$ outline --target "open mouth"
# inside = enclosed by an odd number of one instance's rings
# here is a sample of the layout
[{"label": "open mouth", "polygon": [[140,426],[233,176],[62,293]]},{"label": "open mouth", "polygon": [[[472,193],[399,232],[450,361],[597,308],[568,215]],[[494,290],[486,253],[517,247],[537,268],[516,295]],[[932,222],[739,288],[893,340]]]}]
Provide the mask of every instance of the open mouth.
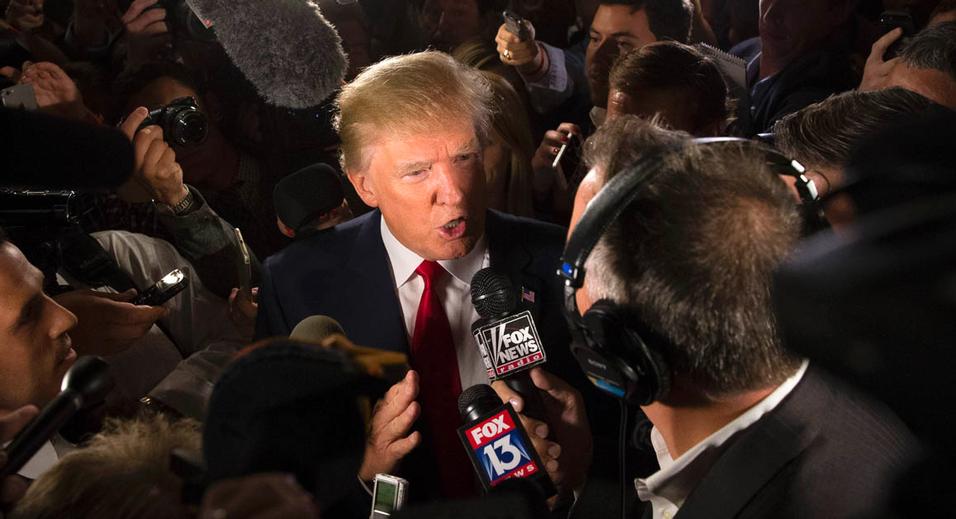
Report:
[{"label": "open mouth", "polygon": [[464,217],[460,217],[450,221],[438,228],[439,232],[445,239],[452,240],[460,238],[464,235],[467,229],[466,221]]}]

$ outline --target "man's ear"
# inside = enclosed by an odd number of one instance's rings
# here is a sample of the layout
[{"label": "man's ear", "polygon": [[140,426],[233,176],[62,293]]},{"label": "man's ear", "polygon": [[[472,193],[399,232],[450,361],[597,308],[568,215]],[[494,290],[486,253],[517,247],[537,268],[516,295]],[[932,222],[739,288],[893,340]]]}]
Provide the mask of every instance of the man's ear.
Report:
[{"label": "man's ear", "polygon": [[281,234],[289,238],[295,238],[295,231],[291,228],[284,224],[281,219],[280,220],[277,215],[276,223],[277,221],[277,226]]},{"label": "man's ear", "polygon": [[370,177],[366,172],[358,173],[348,170],[347,175],[349,180],[352,184],[356,192],[363,202],[370,207],[378,207],[378,199],[374,183]]}]

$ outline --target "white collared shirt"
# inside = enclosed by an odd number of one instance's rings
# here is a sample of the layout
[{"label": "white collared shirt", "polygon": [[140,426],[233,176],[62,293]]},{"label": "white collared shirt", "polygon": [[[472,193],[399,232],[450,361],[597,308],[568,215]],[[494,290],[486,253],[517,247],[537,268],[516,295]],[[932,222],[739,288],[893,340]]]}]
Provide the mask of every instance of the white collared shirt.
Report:
[{"label": "white collared shirt", "polygon": [[34,455],[18,472],[19,475],[30,480],[36,480],[43,474],[52,468],[59,460],[63,456],[76,449],[76,446],[63,439],[59,434],[55,434],[50,440],[46,441]]},{"label": "white collared shirt", "polygon": [[[462,389],[478,384],[488,384],[489,380],[477,346],[471,333],[471,324],[480,317],[471,302],[470,281],[477,271],[490,264],[486,238],[482,237],[471,251],[463,258],[437,261],[450,275],[443,276],[436,287],[451,328],[457,359]],[[401,243],[392,233],[382,217],[381,222],[381,234],[388,257],[406,328],[409,344],[412,338],[418,309],[424,289],[424,281],[415,271],[424,259]]]},{"label": "white collared shirt", "polygon": [[805,360],[797,371],[766,397],[732,421],[700,442],[675,460],[671,456],[663,437],[656,427],[652,428],[650,436],[661,469],[645,479],[635,479],[635,486],[639,498],[645,502],[652,502],[653,519],[670,519],[676,515],[679,509],[701,478],[706,474],[723,451],[731,437],[755,423],[764,415],[777,407],[786,396],[790,394],[805,374],[809,363]]}]

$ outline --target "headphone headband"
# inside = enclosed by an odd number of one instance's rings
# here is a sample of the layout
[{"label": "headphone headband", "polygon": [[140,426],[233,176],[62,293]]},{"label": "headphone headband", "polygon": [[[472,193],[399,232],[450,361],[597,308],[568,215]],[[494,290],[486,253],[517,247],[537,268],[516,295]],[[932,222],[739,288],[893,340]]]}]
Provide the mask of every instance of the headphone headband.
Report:
[{"label": "headphone headband", "polygon": [[[658,172],[669,154],[680,151],[684,147],[675,147],[663,153],[652,154],[642,157],[633,165],[612,178],[590,202],[571,235],[563,253],[557,275],[565,280],[565,306],[568,311],[578,315],[574,292],[582,287],[585,275],[585,264],[594,247],[610,227],[638,195],[642,186]],[[736,137],[711,137],[691,139],[694,144],[703,146],[733,143],[750,145],[762,152],[775,173],[796,178],[798,192],[804,205],[812,208],[820,201],[814,182],[805,176],[806,170],[801,163],[762,143]]]}]

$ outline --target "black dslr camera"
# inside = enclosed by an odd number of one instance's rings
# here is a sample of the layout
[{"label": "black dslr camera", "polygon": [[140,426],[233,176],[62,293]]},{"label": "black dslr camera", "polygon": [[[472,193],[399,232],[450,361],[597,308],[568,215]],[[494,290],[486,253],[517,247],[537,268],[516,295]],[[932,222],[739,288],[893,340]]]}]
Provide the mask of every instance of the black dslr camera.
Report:
[{"label": "black dslr camera", "polygon": [[200,110],[194,97],[181,97],[164,106],[150,111],[147,117],[140,126],[139,129],[152,125],[157,125],[162,128],[164,137],[167,142],[180,146],[188,146],[201,144],[205,140],[208,130],[208,121],[206,115]]}]

